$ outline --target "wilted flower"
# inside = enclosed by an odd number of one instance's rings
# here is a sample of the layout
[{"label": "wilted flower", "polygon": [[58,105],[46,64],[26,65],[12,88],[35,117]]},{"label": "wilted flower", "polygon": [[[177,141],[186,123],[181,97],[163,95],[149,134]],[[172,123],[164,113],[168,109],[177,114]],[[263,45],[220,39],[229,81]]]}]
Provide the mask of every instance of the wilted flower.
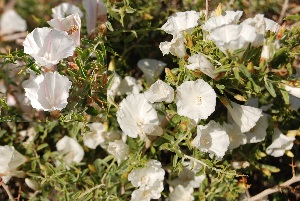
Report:
[{"label": "wilted flower", "polygon": [[164,55],[171,53],[171,54],[180,58],[182,58],[186,56],[186,52],[185,43],[184,45],[185,41],[186,41],[184,36],[183,35],[179,35],[171,40],[171,42],[161,42],[159,46],[159,47],[163,54]]},{"label": "wilted flower", "polygon": [[247,139],[247,143],[255,143],[260,142],[264,140],[267,134],[268,122],[268,117],[266,115],[262,115],[257,122],[255,126],[248,131],[249,132],[243,133],[246,135]]},{"label": "wilted flower", "polygon": [[123,132],[127,135],[133,138],[137,138],[139,135],[141,139],[145,139],[146,135],[153,135],[158,136],[163,133],[162,128],[159,127],[160,124],[157,113],[153,106],[149,103],[143,94],[131,94],[121,101],[119,108],[117,112],[117,120]]},{"label": "wilted flower", "polygon": [[107,19],[106,20],[107,12],[107,8],[103,0],[83,0],[82,2],[83,6],[86,11],[86,15],[87,29],[88,34],[91,34],[95,28],[96,27],[97,19],[99,19],[100,23],[105,23]]},{"label": "wilted flower", "polygon": [[184,12],[179,12],[175,13],[169,17],[167,21],[161,28],[163,30],[167,33],[173,35],[173,37],[177,37],[179,35],[183,34],[183,31],[189,32],[190,31],[195,27],[198,25],[198,20],[201,14],[201,12],[191,11],[188,11]]},{"label": "wilted flower", "polygon": [[144,92],[146,99],[152,103],[156,102],[160,102],[165,101],[166,103],[170,103],[173,101],[174,97],[174,89],[166,83],[160,80],[157,80],[155,83],[150,86],[150,89]]},{"label": "wilted flower", "polygon": [[171,192],[169,196],[170,200],[171,201],[192,201],[194,200],[194,196],[191,194],[195,191],[194,190],[193,188],[189,186],[185,187],[181,185],[179,185],[175,187],[175,189]]},{"label": "wilted flower", "polygon": [[232,149],[231,150],[236,148],[239,147],[239,146],[247,143],[247,139],[245,135],[245,134],[242,133],[240,127],[236,124],[230,124],[224,123],[223,126],[227,133],[229,137],[230,143],[228,149]]},{"label": "wilted flower", "polygon": [[122,95],[126,94],[127,95],[132,94],[136,94],[140,93],[140,92],[143,88],[141,84],[138,80],[133,77],[129,76],[125,76],[121,81],[118,88],[118,95]]},{"label": "wilted flower", "polygon": [[225,15],[221,15],[215,16],[210,17],[204,24],[202,27],[203,30],[210,32],[219,27],[221,27],[225,25],[233,24],[237,24],[243,13],[243,11],[225,11]]},{"label": "wilted flower", "polygon": [[270,40],[265,40],[264,44],[262,48],[261,57],[261,59],[268,61],[272,59],[277,49],[278,50],[280,47],[279,42],[277,40],[273,42],[269,41]]},{"label": "wilted flower", "polygon": [[69,37],[67,32],[55,29],[51,29],[46,27],[42,28],[37,28],[33,30],[30,34],[28,34],[23,43],[24,49],[24,53],[31,55],[39,65],[47,67],[51,67],[56,64],[58,64],[60,60],[69,56],[72,56],[75,49],[75,45],[72,39]]},{"label": "wilted flower", "polygon": [[69,95],[69,90],[72,84],[67,77],[61,75],[57,72],[47,72],[47,73],[39,75],[31,80],[27,81],[23,86],[25,91],[25,96],[28,97],[31,103],[32,107],[38,110],[51,111],[58,110],[62,110],[68,104],[67,99]]},{"label": "wilted flower", "polygon": [[12,9],[10,9],[1,14],[0,23],[0,35],[11,34],[17,32],[22,32],[27,30],[27,25],[25,20],[19,15],[18,15],[16,11]]},{"label": "wilted flower", "polygon": [[114,73],[114,75],[109,79],[113,79],[112,80],[110,84],[107,89],[107,94],[108,100],[114,100],[114,97],[118,94],[120,94],[119,88],[120,86],[120,84],[122,80],[121,76],[116,73]]},{"label": "wilted flower", "polygon": [[287,136],[283,134],[282,133],[278,128],[275,128],[274,131],[274,135],[272,136],[272,140],[273,140],[271,145],[267,147],[266,152],[268,154],[275,157],[279,157],[284,155],[285,151],[290,150],[291,150],[294,144],[295,137],[293,136]]},{"label": "wilted flower", "polygon": [[72,39],[76,46],[80,46],[80,34],[81,24],[81,20],[78,14],[76,14],[78,13],[67,16],[66,18],[56,18],[49,21],[47,21],[50,26],[54,28],[58,29],[62,31],[66,31],[68,34]]},{"label": "wilted flower", "polygon": [[248,168],[246,167],[250,166],[250,163],[247,161],[232,161],[231,164],[234,169]]},{"label": "wilted flower", "polygon": [[295,86],[291,86],[287,84],[284,84],[284,87],[287,92],[292,95],[298,98],[300,98],[300,87]]},{"label": "wilted flower", "polygon": [[84,145],[92,149],[94,149],[99,145],[105,141],[104,136],[107,130],[103,123],[97,122],[93,122],[93,123],[86,125],[90,128],[90,132],[84,134],[83,139]]},{"label": "wilted flower", "polygon": [[224,54],[233,53],[234,50],[242,49],[246,49],[250,43],[251,43],[255,40],[256,36],[256,31],[255,27],[245,24],[244,25],[240,24],[241,25],[228,25],[217,28],[212,31],[208,37],[208,39],[213,41],[216,45]]},{"label": "wilted flower", "polygon": [[163,72],[164,68],[167,65],[163,62],[158,60],[152,59],[142,59],[138,61],[137,65],[139,69],[143,72],[145,76],[146,82],[150,85],[154,83],[156,79],[158,79],[161,73]]},{"label": "wilted flower", "polygon": [[233,119],[241,128],[242,133],[247,132],[256,125],[256,123],[262,115],[262,110],[254,107],[242,105],[236,104],[238,103],[231,102],[231,106],[229,103],[225,102],[224,102],[226,107],[227,107],[229,113]]},{"label": "wilted flower", "polygon": [[26,157],[21,154],[18,151],[17,152],[13,146],[4,145],[6,146],[0,146],[0,176],[3,182],[6,183],[9,181],[12,176],[21,177],[25,176],[25,173],[22,171],[18,171],[17,168],[21,165],[27,161]]},{"label": "wilted flower", "polygon": [[195,54],[190,57],[189,56],[188,62],[191,63],[186,66],[186,67],[191,70],[195,70],[197,69],[201,71],[205,74],[214,79],[215,78],[217,77],[217,74],[214,74],[215,67],[210,63],[210,62],[203,54],[199,53],[197,54]]},{"label": "wilted flower", "polygon": [[126,159],[128,158],[129,150],[129,146],[122,140],[116,140],[113,142],[109,142],[107,149],[108,153],[109,153],[116,157],[117,159],[118,164],[120,164],[121,161]]},{"label": "wilted flower", "polygon": [[69,15],[78,13],[77,14],[79,15],[80,19],[83,15],[82,11],[76,6],[69,3],[62,3],[57,6],[53,8],[52,9],[52,17],[55,18],[64,18]]},{"label": "wilted flower", "polygon": [[177,111],[179,115],[188,117],[192,119],[206,119],[215,111],[216,101],[216,94],[212,87],[202,79],[199,79],[195,81],[187,81],[181,84],[177,89],[176,103],[177,107]]},{"label": "wilted flower", "polygon": [[192,142],[191,141],[192,146],[197,147],[200,151],[207,152],[209,153],[211,158],[212,158],[214,154],[218,159],[222,159],[228,149],[230,142],[228,134],[226,132],[219,123],[214,122],[216,121],[211,120],[206,126],[202,126],[202,125],[197,126],[197,136],[194,138]]},{"label": "wilted flower", "polygon": [[[68,165],[72,164],[72,162],[78,163],[83,159],[84,155],[84,151],[83,149],[77,141],[77,140],[67,136],[65,136],[59,140],[56,144],[56,149],[57,147],[58,154],[66,163]],[[56,165],[58,165],[61,163],[58,161],[57,160]]]}]

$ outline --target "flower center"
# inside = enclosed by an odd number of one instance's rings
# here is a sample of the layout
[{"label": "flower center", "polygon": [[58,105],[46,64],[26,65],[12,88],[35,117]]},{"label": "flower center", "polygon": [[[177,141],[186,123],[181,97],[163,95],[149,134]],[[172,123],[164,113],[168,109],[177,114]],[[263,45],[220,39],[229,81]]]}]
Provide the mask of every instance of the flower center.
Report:
[{"label": "flower center", "polygon": [[199,105],[202,103],[202,97],[201,96],[197,96],[195,99],[196,104]]}]

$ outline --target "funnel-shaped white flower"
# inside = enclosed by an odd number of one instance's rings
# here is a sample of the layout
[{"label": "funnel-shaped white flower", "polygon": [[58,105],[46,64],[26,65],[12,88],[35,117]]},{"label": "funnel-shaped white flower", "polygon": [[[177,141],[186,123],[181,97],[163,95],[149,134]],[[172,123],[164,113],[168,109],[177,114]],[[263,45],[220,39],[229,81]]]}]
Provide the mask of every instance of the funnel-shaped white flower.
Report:
[{"label": "funnel-shaped white flower", "polygon": [[213,41],[216,45],[224,54],[231,53],[235,50],[242,49],[246,49],[250,43],[251,43],[255,40],[256,36],[256,28],[247,24],[243,24],[245,25],[228,25],[217,28],[212,31],[208,37],[208,39]]},{"label": "funnel-shaped white flower", "polygon": [[116,157],[117,159],[118,164],[120,164],[121,161],[126,159],[128,158],[129,150],[129,146],[122,140],[115,140],[114,142],[110,142],[108,145],[107,149],[108,153],[109,153]]},{"label": "funnel-shaped white flower", "polygon": [[146,135],[162,135],[162,130],[159,126],[160,124],[157,113],[153,106],[149,103],[143,94],[130,94],[126,98],[122,100],[119,106],[119,110],[117,112],[117,120],[123,132],[127,135],[133,138],[137,138],[139,135],[141,139],[145,139]]},{"label": "funnel-shaped white flower", "polygon": [[79,15],[80,19],[83,15],[82,11],[76,6],[69,3],[62,3],[57,6],[53,8],[52,9],[52,17],[55,18],[63,18],[67,16],[72,14],[76,14],[77,13]]},{"label": "funnel-shaped white flower", "polygon": [[211,159],[212,158],[214,154],[218,159],[222,159],[228,149],[229,143],[230,145],[230,140],[228,135],[225,130],[224,130],[220,124],[212,120],[206,126],[202,126],[202,125],[197,126],[197,135],[191,143],[192,145],[196,147],[201,151],[210,153],[210,154]]},{"label": "funnel-shaped white flower", "polygon": [[164,188],[163,183],[162,181],[156,181],[155,184],[149,187],[141,187],[138,189],[133,191],[132,193],[131,200],[129,201],[149,201],[153,199],[159,199],[161,196],[161,192],[162,192]]},{"label": "funnel-shaped white flower", "polygon": [[225,11],[225,15],[214,16],[209,18],[204,24],[202,27],[202,29],[207,31],[210,32],[214,30],[216,28],[226,25],[233,24],[237,24],[243,13],[243,11]]},{"label": "funnel-shaped white flower", "polygon": [[83,139],[84,145],[92,149],[96,149],[97,146],[105,142],[104,134],[105,135],[107,131],[107,130],[105,126],[102,123],[98,122],[93,122],[93,123],[86,125],[90,128],[90,132],[84,134]]},{"label": "funnel-shaped white flower", "polygon": [[10,9],[10,10],[5,11],[2,15],[1,13],[0,22],[0,35],[11,34],[15,32],[19,32],[26,31],[27,27],[26,21],[19,15],[17,13],[15,10]]},{"label": "funnel-shaped white flower", "polygon": [[91,34],[95,28],[97,23],[97,19],[99,19],[100,23],[104,23],[106,22],[107,8],[103,0],[83,0],[82,2],[83,6],[86,11],[86,15],[87,29],[88,34]]},{"label": "funnel-shaped white flower", "polygon": [[249,106],[240,105],[236,103],[232,102],[231,103],[231,107],[228,103],[224,106],[226,106],[231,116],[235,122],[236,123],[241,127],[241,131],[244,133],[245,132],[247,132],[256,125],[257,122],[262,115],[262,110],[260,109]]},{"label": "funnel-shaped white flower", "polygon": [[119,87],[118,88],[118,95],[122,95],[127,94],[127,95],[132,94],[136,94],[140,93],[140,92],[143,88],[141,84],[138,80],[133,77],[129,76],[125,76],[120,83]]},{"label": "funnel-shaped white flower", "polygon": [[177,185],[179,186],[176,186],[174,190],[170,193],[169,197],[170,201],[192,201],[194,200],[194,196],[192,194],[194,191],[194,189],[190,186],[185,187],[181,185]]},{"label": "funnel-shaped white flower", "polygon": [[54,28],[58,29],[62,31],[66,31],[68,34],[73,40],[76,46],[80,46],[80,34],[81,24],[81,20],[78,14],[76,14],[78,13],[67,16],[66,18],[56,18],[49,21],[47,21],[50,26]]},{"label": "funnel-shaped white flower", "polygon": [[202,79],[198,79],[197,81],[187,81],[180,85],[177,89],[176,103],[177,107],[177,111],[179,115],[188,117],[192,119],[206,119],[215,111],[216,101],[216,94],[212,87]]},{"label": "funnel-shaped white flower", "polygon": [[163,30],[167,33],[173,35],[173,37],[177,37],[178,34],[183,34],[183,30],[184,31],[188,32],[198,25],[198,21],[201,14],[201,12],[191,11],[187,11],[185,12],[179,12],[175,13],[169,17],[167,21],[161,28]]},{"label": "funnel-shaped white flower", "polygon": [[154,83],[156,79],[158,79],[161,73],[163,72],[164,68],[166,65],[165,63],[158,60],[152,59],[142,59],[138,61],[137,65],[139,69],[143,72],[145,76],[146,82],[150,85]]},{"label": "funnel-shaped white flower", "polygon": [[274,134],[272,138],[273,140],[272,144],[268,147],[267,146],[266,153],[268,154],[275,157],[279,157],[284,155],[285,151],[290,150],[292,149],[295,138],[294,136],[287,136],[281,133],[281,131],[277,128],[274,129]]},{"label": "funnel-shaped white flower", "polygon": [[264,140],[267,134],[268,122],[268,117],[266,115],[262,115],[257,122],[255,126],[248,131],[249,132],[243,133],[245,134],[247,138],[247,142],[250,143],[255,143],[260,142]]},{"label": "funnel-shaped white flower", "polygon": [[67,103],[67,99],[69,95],[69,90],[72,84],[67,77],[61,75],[57,72],[47,72],[47,73],[39,75],[33,79],[29,82],[26,82],[27,84],[23,86],[25,90],[25,96],[28,97],[31,103],[32,107],[38,110],[51,111],[57,110],[61,110],[66,107]]},{"label": "funnel-shaped white flower", "polygon": [[33,30],[30,34],[29,33],[23,43],[24,49],[24,53],[31,55],[39,65],[47,67],[51,67],[56,64],[58,64],[60,60],[69,56],[72,56],[75,49],[75,45],[72,39],[68,36],[67,32],[58,30],[56,29],[52,29],[44,27],[45,28],[37,28]]},{"label": "funnel-shaped white flower", "polygon": [[6,183],[10,180],[11,177],[14,176],[21,177],[25,175],[22,171],[17,171],[17,168],[21,165],[27,161],[26,157],[21,154],[18,151],[17,152],[13,146],[4,145],[6,146],[0,146],[0,176],[3,182]]},{"label": "funnel-shaped white flower", "polygon": [[239,147],[239,146],[247,143],[247,139],[245,135],[245,134],[242,133],[239,126],[238,125],[234,123],[235,124],[230,124],[224,123],[223,126],[229,136],[230,144],[228,148],[228,149],[232,149],[231,150],[236,148]]},{"label": "funnel-shaped white flower", "polygon": [[185,57],[186,53],[185,42],[185,37],[182,35],[178,35],[180,36],[175,37],[170,41],[172,42],[165,41],[160,43],[159,47],[163,54],[164,55],[171,53],[171,54],[180,58],[181,58]]},{"label": "funnel-shaped white flower", "polygon": [[156,102],[160,102],[165,101],[166,103],[170,103],[173,101],[174,97],[174,89],[166,83],[160,80],[158,80],[153,84],[151,85],[150,89],[144,92],[146,99],[152,103]]},{"label": "funnel-shaped white flower", "polygon": [[[65,136],[59,140],[56,144],[56,147],[59,155],[68,165],[72,164],[72,162],[78,163],[83,159],[84,155],[84,150],[76,140],[70,137],[66,136]],[[57,166],[58,165],[61,163],[57,162]]]},{"label": "funnel-shaped white flower", "polygon": [[195,54],[190,57],[189,56],[188,62],[191,63],[186,66],[186,67],[191,70],[195,70],[197,69],[201,71],[208,76],[214,79],[215,78],[217,77],[217,74],[214,74],[215,67],[210,63],[210,62],[203,54],[199,53],[197,54]]}]

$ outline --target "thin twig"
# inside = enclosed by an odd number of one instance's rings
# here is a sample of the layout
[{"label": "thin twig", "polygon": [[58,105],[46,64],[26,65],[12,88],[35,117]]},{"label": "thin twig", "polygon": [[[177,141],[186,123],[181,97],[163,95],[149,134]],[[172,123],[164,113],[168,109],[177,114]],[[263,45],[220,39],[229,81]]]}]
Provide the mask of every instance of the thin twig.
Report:
[{"label": "thin twig", "polygon": [[208,0],[206,0],[206,9],[205,18],[207,21],[208,17],[208,6],[209,8],[208,4]]},{"label": "thin twig", "polygon": [[274,193],[282,191],[281,190],[281,188],[285,187],[297,182],[300,182],[300,175],[296,176],[295,176],[285,182],[281,184],[265,190],[258,194],[250,198],[248,201],[252,201],[261,200],[262,198],[266,196]]},{"label": "thin twig", "polygon": [[278,24],[281,24],[285,15],[287,8],[288,8],[289,0],[285,0],[281,11],[280,16],[278,20]]},{"label": "thin twig", "polygon": [[12,194],[11,193],[8,186],[3,182],[1,182],[0,185],[2,185],[3,189],[5,190],[8,195],[10,200],[12,201],[16,201]]}]

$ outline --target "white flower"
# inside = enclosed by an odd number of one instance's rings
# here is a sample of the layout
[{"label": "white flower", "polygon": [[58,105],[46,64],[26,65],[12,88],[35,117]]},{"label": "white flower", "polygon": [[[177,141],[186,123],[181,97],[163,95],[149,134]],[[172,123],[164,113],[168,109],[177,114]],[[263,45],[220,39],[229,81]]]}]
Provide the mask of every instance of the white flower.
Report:
[{"label": "white flower", "polygon": [[228,147],[230,143],[229,137],[225,130],[224,130],[220,124],[212,120],[206,126],[202,126],[202,125],[197,126],[197,135],[191,143],[192,145],[196,147],[201,151],[210,153],[210,154],[211,159],[212,158],[214,154],[218,159],[222,159],[228,149]]},{"label": "white flower", "polygon": [[291,110],[297,111],[300,107],[300,99],[294,96],[289,94],[289,96],[290,106]]},{"label": "white flower", "polygon": [[163,186],[163,182],[161,181],[156,181],[152,186],[148,187],[141,187],[138,189],[133,191],[132,194],[131,201],[149,201],[152,199],[159,199],[161,196],[161,192],[162,192],[164,188]]},{"label": "white flower", "polygon": [[129,146],[121,140],[115,140],[114,142],[110,142],[108,145],[107,149],[108,153],[109,153],[116,157],[117,159],[118,164],[120,164],[121,161],[126,159],[128,158],[129,150]]},{"label": "white flower", "polygon": [[135,169],[128,174],[128,180],[131,181],[132,185],[135,187],[151,187],[155,185],[158,180],[160,182],[164,180],[165,171],[161,168],[161,164],[159,161],[150,159],[145,165],[145,167]]},{"label": "white flower", "polygon": [[179,12],[175,13],[169,17],[167,21],[161,28],[163,30],[167,33],[172,35],[175,37],[177,37],[177,35],[183,34],[183,30],[184,31],[188,32],[198,25],[198,20],[201,14],[201,12],[191,11],[187,11],[185,12]]},{"label": "white flower", "polygon": [[157,113],[153,106],[149,103],[143,94],[131,94],[121,101],[119,108],[117,112],[117,120],[123,132],[127,135],[133,138],[137,138],[139,135],[141,139],[145,139],[146,135],[161,135],[163,132],[159,125],[160,124]]},{"label": "white flower", "polygon": [[198,79],[197,81],[187,81],[181,84],[177,89],[176,103],[177,107],[177,111],[179,115],[188,117],[192,119],[206,119],[215,111],[216,101],[216,94],[212,87],[202,79]]},{"label": "white flower", "polygon": [[292,95],[298,98],[300,98],[300,87],[287,85],[288,84],[284,84],[284,87],[287,92]]},{"label": "white flower", "polygon": [[136,94],[140,93],[140,91],[144,88],[140,85],[142,84],[138,82],[138,80],[133,77],[129,76],[125,76],[120,83],[118,89],[118,95],[122,95],[126,94],[127,95],[132,94]]},{"label": "white flower", "polygon": [[1,14],[0,23],[0,35],[11,34],[17,32],[22,32],[27,30],[27,25],[25,20],[19,15],[17,13],[15,10],[9,9],[11,10],[6,10],[5,12]]},{"label": "white flower", "polygon": [[264,115],[260,117],[255,126],[248,131],[249,132],[243,133],[246,135],[247,139],[247,143],[255,143],[260,142],[264,140],[266,135],[267,135],[267,131],[266,131],[268,127],[268,117],[265,115]]},{"label": "white flower", "polygon": [[105,126],[102,123],[98,122],[93,122],[93,123],[86,125],[90,128],[90,132],[84,134],[83,139],[84,145],[88,147],[89,148],[94,149],[99,145],[105,142],[104,136],[107,130]]},{"label": "white flower", "polygon": [[234,123],[233,125],[225,123],[224,122],[223,126],[229,136],[230,144],[228,148],[228,149],[232,149],[231,150],[236,148],[239,147],[239,146],[247,143],[247,139],[245,135],[245,134],[242,133],[239,126],[238,125]]},{"label": "white flower", "polygon": [[[65,136],[59,140],[56,144],[56,149],[57,147],[58,154],[66,163],[68,165],[72,164],[72,162],[78,163],[82,160],[84,155],[84,151],[83,149],[77,141],[77,140],[67,136]],[[57,160],[56,165],[58,165],[61,163],[58,161]]]},{"label": "white flower", "polygon": [[118,94],[120,94],[119,88],[120,86],[120,82],[121,84],[122,79],[117,73],[113,73],[115,74],[109,79],[112,79],[111,83],[108,86],[107,90],[107,94],[108,100],[114,100],[114,97]]},{"label": "white flower", "polygon": [[21,154],[12,146],[4,145],[6,146],[0,146],[0,176],[3,182],[6,183],[9,181],[12,176],[21,177],[22,177],[26,174],[22,171],[18,171],[17,168],[21,165],[27,161],[27,158]]},{"label": "white flower", "polygon": [[285,151],[290,150],[291,150],[294,144],[295,137],[293,136],[287,136],[281,133],[281,131],[277,128],[274,129],[274,134],[272,137],[272,143],[268,148],[267,146],[266,152],[267,154],[275,157],[279,157],[284,155]]},{"label": "white flower", "polygon": [[277,49],[278,50],[280,47],[279,42],[277,40],[273,42],[269,41],[270,40],[265,40],[264,44],[262,48],[261,57],[261,59],[263,59],[267,61],[271,60],[273,57]]},{"label": "white flower", "polygon": [[251,43],[255,40],[256,36],[256,31],[255,27],[246,24],[242,25],[243,24],[239,25],[227,25],[217,28],[212,31],[208,37],[208,39],[213,41],[220,50],[225,54],[231,53],[235,50],[242,49],[246,49],[250,43]]},{"label": "white flower", "polygon": [[28,97],[31,103],[32,107],[38,110],[51,111],[58,110],[62,110],[68,104],[67,99],[69,95],[69,90],[72,84],[67,77],[61,75],[57,72],[47,72],[47,73],[39,75],[25,84],[23,86],[25,90],[25,96]]},{"label": "white flower", "polygon": [[75,49],[75,45],[72,39],[68,36],[67,32],[55,29],[51,29],[46,27],[42,28],[37,28],[33,30],[30,34],[28,34],[23,43],[24,49],[24,53],[31,55],[39,65],[47,67],[51,67],[56,64],[58,64],[60,60],[69,56],[72,56]]},{"label": "white flower", "polygon": [[150,85],[154,83],[156,79],[158,79],[160,75],[163,71],[165,66],[166,66],[166,63],[163,62],[158,60],[152,59],[142,59],[138,61],[137,65],[139,69],[143,72],[145,76],[146,82]]},{"label": "white flower", "polygon": [[63,18],[67,16],[72,14],[76,14],[77,13],[79,15],[80,19],[83,15],[82,11],[76,6],[69,3],[62,3],[57,6],[53,8],[52,9],[52,17],[55,18]]},{"label": "white flower", "polygon": [[197,69],[201,71],[205,74],[214,79],[215,78],[217,77],[217,74],[214,74],[215,67],[210,63],[210,62],[203,54],[199,53],[197,54],[195,54],[188,58],[188,62],[191,63],[186,66],[186,67],[191,70],[195,70]]},{"label": "white flower", "polygon": [[155,83],[150,86],[150,89],[144,92],[146,99],[152,103],[156,102],[160,102],[165,101],[166,103],[170,103],[173,101],[174,97],[174,89],[166,83],[160,80],[157,80]]},{"label": "white flower", "polygon": [[104,23],[106,22],[107,8],[103,0],[83,0],[82,2],[83,6],[86,11],[86,16],[87,30],[88,34],[91,34],[94,30],[96,26],[97,22],[97,19],[99,19],[100,23]]},{"label": "white flower", "polygon": [[167,182],[171,185],[174,186],[181,185],[184,187],[186,187],[199,188],[201,184],[205,178],[205,175],[196,176],[196,172],[191,170],[188,168],[184,167],[182,171],[180,173],[177,179],[175,179]]},{"label": "white flower", "polygon": [[243,14],[243,11],[225,11],[225,15],[214,16],[210,18],[206,21],[202,27],[202,29],[207,31],[210,32],[214,30],[216,28],[226,25],[233,24],[237,24],[239,20]]},{"label": "white flower", "polygon": [[68,34],[72,39],[76,46],[80,46],[80,34],[81,24],[81,20],[78,14],[76,14],[78,13],[67,16],[66,18],[56,18],[46,22],[52,27],[58,29],[62,31],[66,31]]},{"label": "white flower", "polygon": [[160,43],[159,47],[163,54],[164,55],[171,53],[171,54],[180,58],[181,58],[185,57],[186,53],[185,42],[186,41],[184,36],[183,35],[179,35],[171,40],[171,42],[166,42],[168,41],[162,42]]},{"label": "white flower", "polygon": [[194,190],[191,186],[185,187],[181,185],[177,185],[179,186],[176,186],[174,190],[170,193],[169,197],[170,199],[170,201],[192,201],[194,200],[194,196],[191,194],[195,191]]},{"label": "white flower", "polygon": [[227,103],[224,105],[227,107],[228,111],[233,119],[241,128],[242,133],[247,132],[256,125],[256,123],[262,115],[262,110],[254,107],[241,105],[237,104],[238,103],[231,102],[231,105]]},{"label": "white flower", "polygon": [[272,20],[267,18],[264,18],[265,23],[266,27],[266,31],[269,30],[276,33],[277,32],[278,32],[281,27],[279,24]]}]

